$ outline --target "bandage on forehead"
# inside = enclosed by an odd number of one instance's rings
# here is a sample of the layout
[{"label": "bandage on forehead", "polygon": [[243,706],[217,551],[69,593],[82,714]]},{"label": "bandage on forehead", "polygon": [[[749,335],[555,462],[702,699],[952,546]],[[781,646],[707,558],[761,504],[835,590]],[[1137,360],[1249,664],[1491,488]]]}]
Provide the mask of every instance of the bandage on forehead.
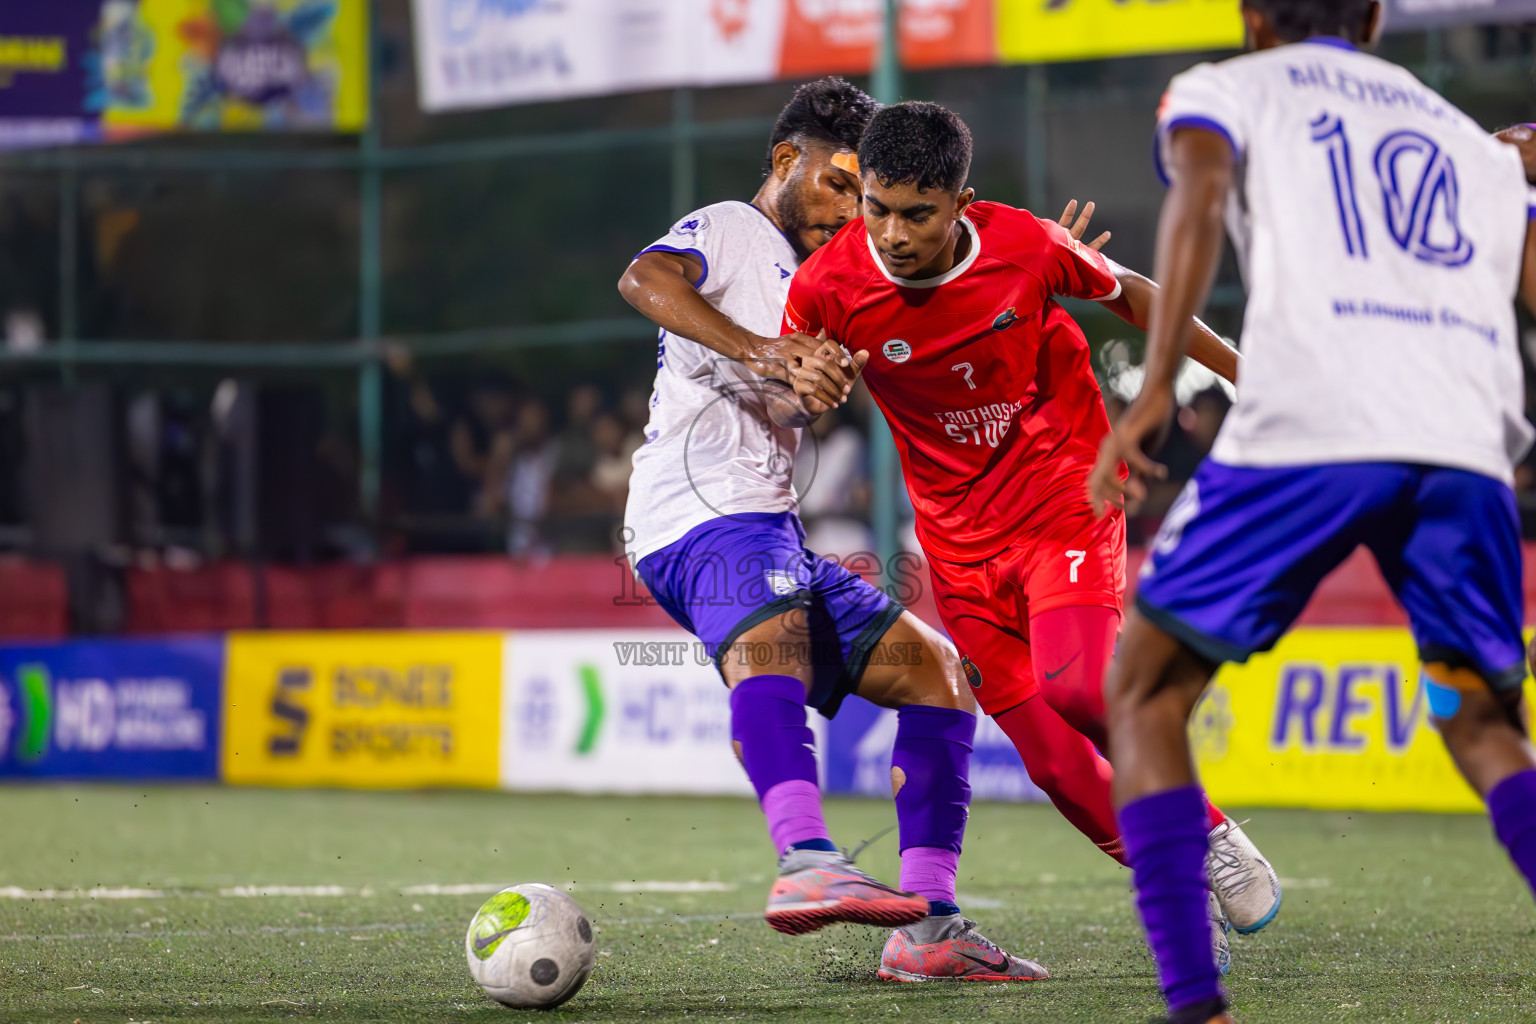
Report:
[{"label": "bandage on forehead", "polygon": [[833,154],[829,161],[833,166],[856,176],[860,174],[859,160],[855,153],[845,151]]}]

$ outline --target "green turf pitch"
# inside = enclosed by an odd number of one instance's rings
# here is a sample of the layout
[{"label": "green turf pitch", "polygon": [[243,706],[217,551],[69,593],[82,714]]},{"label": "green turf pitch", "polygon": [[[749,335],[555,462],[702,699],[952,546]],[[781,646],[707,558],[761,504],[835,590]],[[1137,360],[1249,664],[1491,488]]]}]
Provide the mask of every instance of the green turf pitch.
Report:
[{"label": "green turf pitch", "polygon": [[[773,869],[757,807],[744,800],[582,798],[481,793],[368,793],[187,788],[0,788],[0,920],[0,1022],[381,1021],[1049,1021],[1144,1022],[1156,1012],[1154,973],[1135,926],[1126,875],[1044,806],[979,805],[973,811],[961,878],[961,901],[993,938],[1048,965],[1055,980],[1029,985],[891,985],[873,976],[883,933],[840,927],[797,939],[778,936],[758,918]],[[1257,811],[1249,830],[1288,879],[1284,912],[1263,935],[1235,941],[1234,993],[1245,1022],[1536,1022],[1536,910],[1480,818]],[[568,885],[599,927],[599,964],[583,992],[554,1015],[502,1009],[484,999],[470,981],[463,954],[463,931],[484,894],[442,894],[440,886],[531,881]],[[893,822],[891,806],[879,801],[834,801],[827,811],[835,836],[850,845]],[[894,835],[869,848],[860,862],[893,882],[898,872]],[[126,898],[68,898],[69,889],[153,890]],[[276,886],[303,887],[303,895],[240,895]],[[53,898],[18,898],[13,888],[54,891]]]}]

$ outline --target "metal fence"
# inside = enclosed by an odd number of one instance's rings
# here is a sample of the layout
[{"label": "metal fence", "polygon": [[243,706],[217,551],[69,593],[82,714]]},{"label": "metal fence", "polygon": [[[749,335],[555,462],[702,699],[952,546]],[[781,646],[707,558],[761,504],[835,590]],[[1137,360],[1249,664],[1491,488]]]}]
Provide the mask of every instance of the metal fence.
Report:
[{"label": "metal fence", "polygon": [[[576,372],[636,374],[655,330],[620,304],[611,287],[626,261],[674,217],[705,202],[752,194],[768,127],[787,90],[786,84],[611,98],[430,119],[416,110],[405,0],[383,3],[372,41],[371,127],[357,138],[171,138],[133,144],[0,155],[0,203],[24,212],[0,222],[0,249],[36,283],[11,304],[39,306],[44,343],[0,348],[0,373],[14,380],[154,377],[182,373],[344,376],[357,451],[356,519],[365,529],[378,526],[385,459],[384,356],[392,345],[436,366],[471,359],[478,365],[537,351],[539,365],[562,364]],[[1147,160],[1153,111],[1164,82],[1193,59],[1187,55],[1051,66],[962,69],[875,78],[880,97],[929,97],[954,106],[976,127],[978,150],[973,179],[984,195],[1051,213],[1069,198],[1097,199],[1121,261],[1148,269],[1160,195]],[[1516,26],[1392,37],[1387,50],[1490,126],[1531,118],[1532,30]],[[224,208],[251,228],[252,263],[286,269],[312,250],[325,266],[315,286],[262,282],[263,273],[196,280],[196,257],[178,262],[177,251],[247,246],[244,227],[220,238],[211,219],[199,236],[199,217]],[[126,315],[123,303],[159,289],[202,292],[203,313],[182,318]],[[895,493],[894,455],[878,416],[871,421],[875,494]],[[1216,293],[1214,321],[1234,334],[1241,317],[1242,292],[1229,266]],[[174,208],[185,223],[124,255],[122,236],[141,238],[159,211]],[[896,500],[874,501],[881,550],[894,550]],[[1112,338],[1118,329],[1094,308],[1077,309],[1095,342]],[[287,246],[257,229],[273,219],[298,225]],[[198,334],[199,322],[218,322],[216,334]],[[242,337],[243,322],[262,326]]]}]

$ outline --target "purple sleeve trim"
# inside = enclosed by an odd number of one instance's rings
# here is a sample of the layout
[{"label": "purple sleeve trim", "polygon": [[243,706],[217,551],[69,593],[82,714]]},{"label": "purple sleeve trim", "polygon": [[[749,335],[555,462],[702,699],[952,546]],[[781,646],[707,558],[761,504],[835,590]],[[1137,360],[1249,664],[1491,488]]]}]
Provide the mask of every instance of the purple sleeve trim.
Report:
[{"label": "purple sleeve trim", "polygon": [[701,291],[709,275],[709,264],[705,255],[699,250],[695,248],[689,248],[677,247],[664,244],[657,244],[648,247],[637,254],[636,258],[649,252],[664,252],[678,254],[687,254],[697,257],[703,265],[703,273],[698,281],[693,284],[696,289]]},{"label": "purple sleeve trim", "polygon": [[1154,138],[1153,155],[1154,167],[1159,179],[1166,188],[1172,183],[1164,165],[1161,148],[1163,138],[1182,128],[1195,128],[1213,132],[1225,138],[1232,150],[1235,157],[1240,157],[1242,152],[1231,132],[1221,123],[1213,119],[1202,116],[1187,115],[1175,117],[1160,125]]}]

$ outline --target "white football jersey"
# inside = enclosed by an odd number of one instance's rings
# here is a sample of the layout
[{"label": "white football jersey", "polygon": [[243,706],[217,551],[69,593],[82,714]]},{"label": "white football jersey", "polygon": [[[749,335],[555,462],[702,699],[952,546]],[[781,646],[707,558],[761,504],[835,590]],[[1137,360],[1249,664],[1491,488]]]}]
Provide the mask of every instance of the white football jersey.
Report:
[{"label": "white football jersey", "polygon": [[1366,461],[1414,462],[1466,469],[1506,481],[1530,443],[1514,310],[1529,216],[1536,215],[1518,154],[1403,69],[1331,37],[1194,67],[1173,79],[1159,113],[1157,150],[1160,174],[1167,165],[1170,135],[1180,127],[1201,127],[1225,134],[1238,157],[1238,177],[1226,217],[1248,290],[1237,401],[1215,444],[1212,457],[1231,466],[1274,466]]},{"label": "white football jersey", "polygon": [[[767,415],[766,381],[740,364],[704,346],[662,330],[660,334],[654,392],[644,444],[635,453],[625,518],[625,549],[632,563],[674,542],[696,526],[724,515],[752,512],[777,513],[795,508],[797,502],[791,479],[801,431],[776,426]],[[691,252],[705,267],[697,289],[709,303],[752,333],[778,337],[790,281],[799,264],[794,248],[773,222],[752,204],[727,201],[690,213],[646,251]]]}]

